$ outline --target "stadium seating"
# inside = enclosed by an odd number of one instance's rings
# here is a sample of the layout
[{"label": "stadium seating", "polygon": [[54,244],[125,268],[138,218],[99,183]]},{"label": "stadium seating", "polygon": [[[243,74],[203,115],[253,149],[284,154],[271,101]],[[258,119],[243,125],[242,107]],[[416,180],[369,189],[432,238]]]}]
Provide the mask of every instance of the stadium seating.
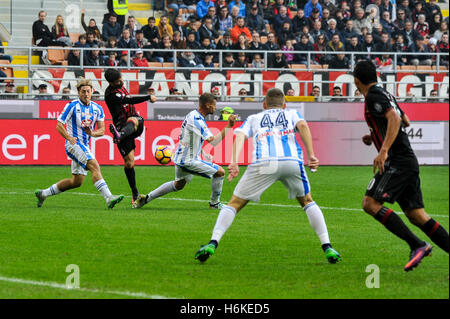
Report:
[{"label": "stadium seating", "polygon": [[65,51],[69,51],[70,50],[51,49],[54,48],[60,48],[58,47],[48,47],[47,54],[48,52],[48,58],[52,64],[57,65],[68,65],[67,58],[65,54]]},{"label": "stadium seating", "polygon": [[[0,64],[1,64],[0,68],[6,75],[6,77],[11,78],[15,77],[14,76],[14,72],[12,67],[6,66],[10,64],[8,63],[6,64],[2,62]],[[4,83],[15,82],[12,80],[4,80]],[[2,61],[1,59],[0,61]]]}]

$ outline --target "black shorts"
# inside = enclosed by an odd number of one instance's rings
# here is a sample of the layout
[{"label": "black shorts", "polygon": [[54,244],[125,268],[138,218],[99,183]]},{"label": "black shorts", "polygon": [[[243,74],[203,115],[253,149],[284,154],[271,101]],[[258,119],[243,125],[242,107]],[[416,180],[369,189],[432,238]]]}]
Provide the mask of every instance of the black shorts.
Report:
[{"label": "black shorts", "polygon": [[381,203],[387,202],[392,203],[397,202],[404,211],[408,209],[424,208],[424,206],[420,184],[419,172],[411,169],[402,169],[394,167],[387,167],[384,173],[381,176],[378,172],[369,183],[365,195],[373,198]]},{"label": "black shorts", "polygon": [[135,139],[136,138],[140,136],[143,132],[144,128],[144,119],[140,116],[135,116],[138,120],[138,127],[136,131],[121,142],[117,144],[117,146],[123,158],[127,156],[130,152],[136,148]]}]

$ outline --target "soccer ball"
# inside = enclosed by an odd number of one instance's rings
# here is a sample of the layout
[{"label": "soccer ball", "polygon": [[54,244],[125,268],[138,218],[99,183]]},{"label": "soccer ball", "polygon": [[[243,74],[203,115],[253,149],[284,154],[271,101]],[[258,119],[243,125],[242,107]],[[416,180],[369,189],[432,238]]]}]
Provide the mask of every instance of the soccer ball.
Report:
[{"label": "soccer ball", "polygon": [[158,146],[156,150],[154,156],[157,161],[161,164],[165,165],[170,163],[171,161],[172,152],[168,146]]}]

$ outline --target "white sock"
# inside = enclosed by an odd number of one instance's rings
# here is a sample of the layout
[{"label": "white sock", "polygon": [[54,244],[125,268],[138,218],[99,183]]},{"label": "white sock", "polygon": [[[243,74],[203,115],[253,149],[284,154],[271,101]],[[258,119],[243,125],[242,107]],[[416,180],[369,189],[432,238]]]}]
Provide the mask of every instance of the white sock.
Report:
[{"label": "white sock", "polygon": [[308,218],[309,222],[311,226],[315,231],[322,245],[330,243],[328,232],[324,217],[320,208],[315,202],[311,202],[303,208]]},{"label": "white sock", "polygon": [[219,214],[215,225],[212,234],[211,240],[215,240],[215,241],[219,242],[224,234],[228,229],[231,225],[236,215],[236,210],[232,207],[228,206],[224,206],[221,210]]},{"label": "white sock", "polygon": [[101,179],[94,183],[94,185],[101,194],[102,194],[106,201],[111,197],[112,197],[112,195],[104,179]]},{"label": "white sock", "polygon": [[61,193],[62,192],[58,189],[57,184],[54,184],[48,188],[44,190],[43,191],[42,193],[44,197],[47,197]]},{"label": "white sock", "polygon": [[174,181],[171,181],[164,184],[163,184],[156,189],[149,193],[147,199],[147,203],[152,200],[165,195],[172,192],[176,192],[178,190],[175,188],[175,184]]},{"label": "white sock", "polygon": [[224,180],[224,176],[220,177],[212,178],[211,183],[211,203],[214,204],[218,203],[220,200],[220,198],[222,190]]}]

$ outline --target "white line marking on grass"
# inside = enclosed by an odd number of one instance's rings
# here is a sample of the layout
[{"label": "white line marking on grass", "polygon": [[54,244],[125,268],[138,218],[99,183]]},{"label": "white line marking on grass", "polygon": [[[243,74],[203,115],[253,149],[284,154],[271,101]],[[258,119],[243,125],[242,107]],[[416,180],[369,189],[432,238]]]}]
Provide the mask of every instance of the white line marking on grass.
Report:
[{"label": "white line marking on grass", "polygon": [[[275,204],[265,203],[253,203],[251,202],[247,205],[256,206],[278,207],[283,208],[300,208],[299,205]],[[156,199],[159,200],[181,201],[194,202],[200,202],[205,203],[210,201],[207,200],[182,198],[162,197]],[[330,207],[320,206],[321,209],[328,210],[348,211],[363,212],[363,210],[358,208],[334,207]],[[101,196],[100,194],[90,193],[72,192],[68,192],[64,194],[78,195],[83,196]],[[34,194],[34,192],[0,192],[0,194],[10,195],[27,194]],[[441,217],[445,218],[449,218],[449,215],[433,214],[428,214],[431,216]],[[399,214],[405,214],[402,212],[395,212]],[[132,196],[124,196],[130,198]]]},{"label": "white line marking on grass", "polygon": [[96,293],[109,294],[130,297],[138,298],[155,299],[176,299],[163,296],[157,295],[151,295],[141,292],[118,291],[110,290],[105,290],[90,288],[68,288],[66,285],[52,282],[48,282],[29,280],[17,278],[13,278],[0,276],[0,281],[22,284],[36,286],[40,286],[66,290],[77,291],[82,291],[92,293]]}]

